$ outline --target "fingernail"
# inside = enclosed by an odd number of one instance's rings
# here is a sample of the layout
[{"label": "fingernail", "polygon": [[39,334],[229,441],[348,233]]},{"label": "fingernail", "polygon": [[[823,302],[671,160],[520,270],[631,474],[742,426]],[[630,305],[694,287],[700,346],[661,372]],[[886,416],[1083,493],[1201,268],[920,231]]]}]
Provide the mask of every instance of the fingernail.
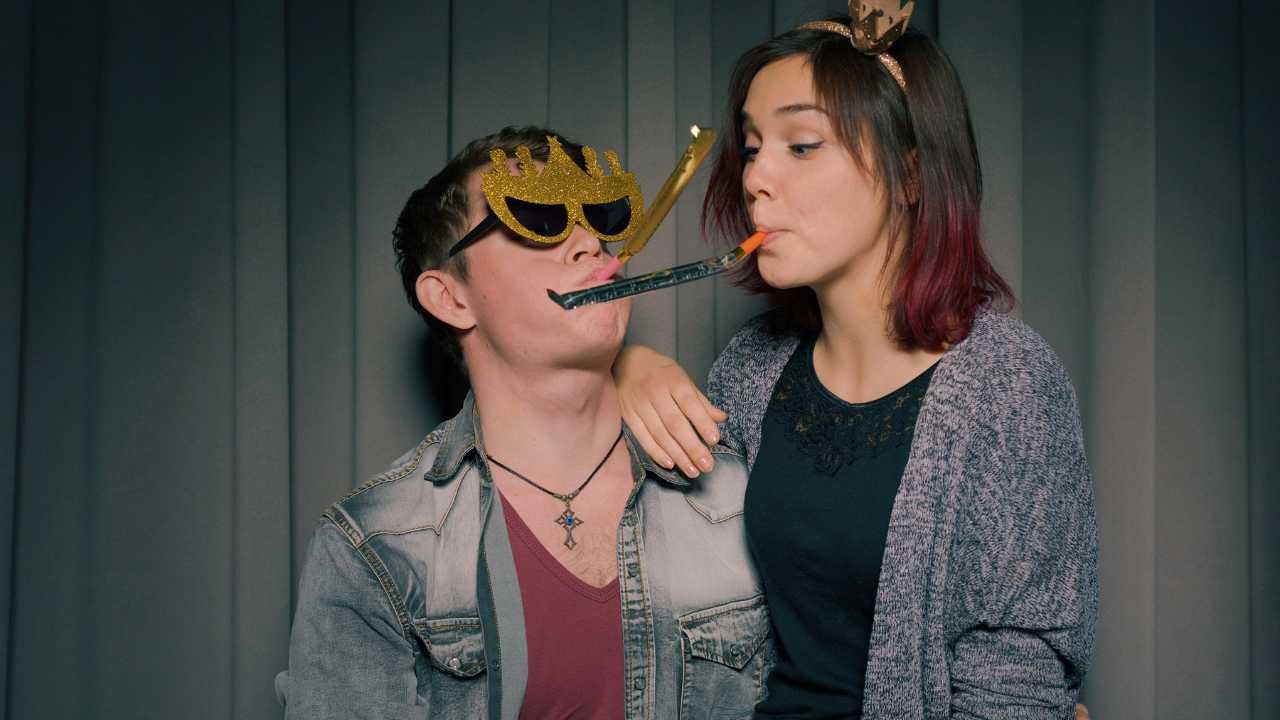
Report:
[{"label": "fingernail", "polygon": [[717,443],[721,440],[718,432],[711,432],[711,440],[713,444]]},{"label": "fingernail", "polygon": [[710,457],[705,456],[698,459],[698,466],[704,471],[710,471],[712,468],[712,462]]},{"label": "fingernail", "polygon": [[692,465],[690,465],[685,468],[685,473],[688,477],[693,478],[699,475],[697,468]]},{"label": "fingernail", "polygon": [[669,458],[659,458],[658,462],[665,468],[669,470],[674,467],[674,462]]}]

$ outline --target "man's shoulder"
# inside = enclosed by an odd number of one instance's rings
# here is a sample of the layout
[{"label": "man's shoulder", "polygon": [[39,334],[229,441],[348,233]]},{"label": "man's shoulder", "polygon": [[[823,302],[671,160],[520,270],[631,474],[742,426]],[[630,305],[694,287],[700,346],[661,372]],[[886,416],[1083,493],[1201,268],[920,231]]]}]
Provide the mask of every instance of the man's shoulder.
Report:
[{"label": "man's shoulder", "polygon": [[439,531],[456,494],[458,482],[437,484],[428,476],[444,444],[451,421],[447,421],[434,429],[414,447],[395,460],[386,470],[371,478],[334,503],[322,514],[336,524],[358,544],[375,535],[391,533],[400,534],[422,530]]}]

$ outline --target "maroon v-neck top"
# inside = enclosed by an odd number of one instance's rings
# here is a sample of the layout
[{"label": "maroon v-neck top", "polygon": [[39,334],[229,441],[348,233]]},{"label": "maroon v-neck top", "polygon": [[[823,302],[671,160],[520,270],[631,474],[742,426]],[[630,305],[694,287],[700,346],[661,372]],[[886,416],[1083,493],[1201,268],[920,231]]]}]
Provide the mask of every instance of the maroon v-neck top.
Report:
[{"label": "maroon v-neck top", "polygon": [[[624,674],[620,593],[617,578],[603,588],[596,588],[579,579],[550,554],[503,496],[504,512],[523,602],[528,656],[528,679],[520,719],[617,718],[624,718]],[[553,524],[556,518],[548,516],[544,521]]]}]

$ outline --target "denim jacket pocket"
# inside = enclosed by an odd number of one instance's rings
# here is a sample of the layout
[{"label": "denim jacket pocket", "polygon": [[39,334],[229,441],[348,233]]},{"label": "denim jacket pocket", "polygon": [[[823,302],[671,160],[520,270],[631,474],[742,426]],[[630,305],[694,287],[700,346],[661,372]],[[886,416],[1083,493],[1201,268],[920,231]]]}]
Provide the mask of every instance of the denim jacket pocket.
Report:
[{"label": "denim jacket pocket", "polygon": [[765,597],[756,596],[685,614],[678,619],[683,653],[683,677],[681,691],[681,718],[750,718],[755,704],[763,699],[765,677],[775,661]]},{"label": "denim jacket pocket", "polygon": [[450,717],[484,717],[487,701],[487,679],[483,637],[479,617],[457,617],[414,621],[415,629],[425,648],[427,663],[418,665],[418,695],[428,709],[426,716],[435,717],[444,714]]},{"label": "denim jacket pocket", "polygon": [[432,666],[449,675],[459,678],[472,678],[485,671],[484,640],[479,617],[464,617],[415,621],[415,626],[426,647]]}]

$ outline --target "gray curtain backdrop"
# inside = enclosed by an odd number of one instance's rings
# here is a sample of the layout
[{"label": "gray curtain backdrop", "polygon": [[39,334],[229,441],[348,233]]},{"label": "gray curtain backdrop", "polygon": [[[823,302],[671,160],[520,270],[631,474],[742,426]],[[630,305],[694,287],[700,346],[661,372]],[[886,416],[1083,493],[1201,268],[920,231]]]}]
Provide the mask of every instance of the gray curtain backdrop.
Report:
[{"label": "gray curtain backdrop", "polygon": [[[771,34],[844,7],[839,1],[599,0],[298,2],[229,0],[194,3],[13,0],[0,5],[0,275],[0,682],[1,718],[278,718],[270,681],[285,662],[293,593],[302,553],[323,507],[397,456],[453,411],[459,397],[400,292],[388,236],[403,200],[467,140],[509,123],[544,123],[601,148],[617,148],[651,193],[673,165],[693,122],[721,126],[727,73],[738,53]],[[942,40],[967,85],[986,171],[986,237],[998,265],[1020,295],[1022,316],[1059,350],[1080,392],[1101,523],[1103,603],[1087,697],[1096,718],[1280,718],[1280,386],[1276,383],[1280,157],[1275,4],[1261,0],[1201,2],[920,1],[914,25]],[[631,337],[674,355],[699,378],[738,325],[762,306],[724,283],[703,282],[637,301]],[[635,266],[650,269],[708,255],[697,230],[701,175]]]}]

